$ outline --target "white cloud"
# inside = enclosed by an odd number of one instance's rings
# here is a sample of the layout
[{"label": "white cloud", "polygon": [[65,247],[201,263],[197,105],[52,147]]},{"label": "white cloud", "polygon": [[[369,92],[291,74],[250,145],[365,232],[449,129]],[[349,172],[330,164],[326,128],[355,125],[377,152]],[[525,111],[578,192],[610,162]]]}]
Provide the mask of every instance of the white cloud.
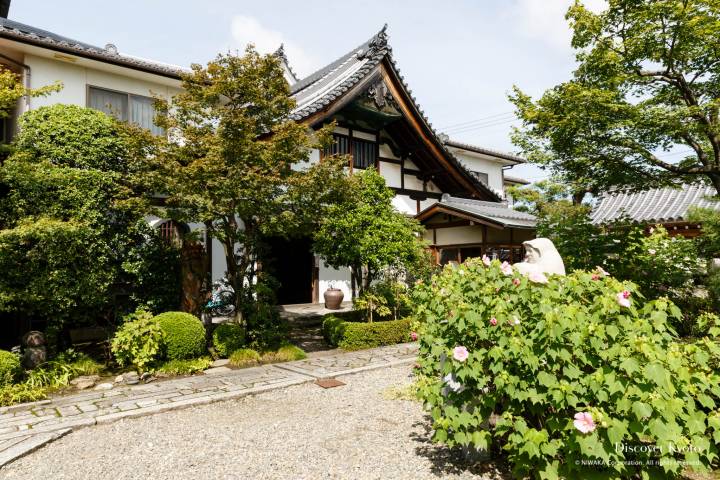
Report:
[{"label": "white cloud", "polygon": [[[515,18],[520,33],[534,39],[541,41],[554,48],[559,49],[569,50],[572,36],[570,27],[564,16],[574,0],[517,0],[512,10],[512,14]],[[586,0],[582,3],[593,12],[601,11],[606,5],[605,0]]]},{"label": "white cloud", "polygon": [[293,42],[289,40],[281,33],[263,25],[254,17],[239,15],[235,15],[231,23],[231,34],[236,47],[242,50],[251,42],[259,52],[265,54],[275,52],[283,43],[285,52],[291,67],[297,75],[302,76],[308,75],[318,67],[318,61]]}]

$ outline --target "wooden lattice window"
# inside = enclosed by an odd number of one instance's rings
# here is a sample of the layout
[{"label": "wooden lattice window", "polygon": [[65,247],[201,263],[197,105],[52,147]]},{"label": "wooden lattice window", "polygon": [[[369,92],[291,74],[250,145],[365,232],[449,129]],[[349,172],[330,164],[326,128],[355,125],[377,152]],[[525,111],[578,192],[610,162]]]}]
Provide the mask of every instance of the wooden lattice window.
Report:
[{"label": "wooden lattice window", "polygon": [[182,234],[186,229],[183,225],[173,220],[169,220],[162,223],[159,227],[159,233],[161,238],[168,243],[180,242]]}]

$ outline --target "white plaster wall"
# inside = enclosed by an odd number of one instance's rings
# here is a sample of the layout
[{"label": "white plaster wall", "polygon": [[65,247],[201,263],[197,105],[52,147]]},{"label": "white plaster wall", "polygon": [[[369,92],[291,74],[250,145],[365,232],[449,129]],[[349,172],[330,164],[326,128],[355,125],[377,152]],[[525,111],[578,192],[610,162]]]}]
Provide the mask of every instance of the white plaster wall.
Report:
[{"label": "white plaster wall", "polygon": [[449,245],[475,243],[482,243],[482,228],[476,225],[474,226],[464,226],[441,228],[436,229],[436,245]]},{"label": "white plaster wall", "polygon": [[423,191],[423,182],[414,175],[410,174],[404,174],[404,188],[409,189]]},{"label": "white plaster wall", "polygon": [[401,188],[401,166],[396,164],[384,162],[380,161],[380,173],[384,178],[386,182],[387,186],[392,187]]},{"label": "white plaster wall", "polygon": [[297,171],[303,171],[320,162],[320,151],[317,149],[312,149],[309,156],[307,161],[303,162],[296,162],[291,166],[292,170]]},{"label": "white plaster wall", "polygon": [[320,258],[319,279],[319,302],[324,303],[323,294],[330,286],[341,289],[343,291],[344,297],[343,301],[350,301],[352,296],[351,283],[351,278],[350,269],[348,268],[335,269],[326,265],[322,258]]},{"label": "white plaster wall", "polygon": [[32,98],[31,103],[32,108],[60,103],[77,105],[83,107],[87,105],[87,86],[90,85],[149,97],[155,94],[168,98],[180,92],[180,89],[161,84],[108,72],[97,70],[63,61],[27,54],[24,61],[32,70],[32,87],[38,87],[51,84],[60,80],[63,84],[63,89],[46,97]]},{"label": "white plaster wall", "polygon": [[460,150],[454,150],[453,153],[464,166],[470,170],[488,174],[488,182],[490,187],[500,192],[504,191],[502,167],[506,164],[494,161],[488,158],[484,158],[475,155],[471,155]]},{"label": "white plaster wall", "polygon": [[395,159],[399,160],[399,158],[393,154],[392,150],[390,148],[387,144],[380,144],[379,149],[379,156],[386,158]]},{"label": "white plaster wall", "polygon": [[413,215],[417,214],[417,202],[409,198],[409,196],[403,195],[397,195],[393,198],[392,203],[395,208],[402,213]]},{"label": "white plaster wall", "polygon": [[227,266],[225,258],[225,253],[223,244],[218,239],[212,238],[212,257],[211,274],[212,282],[225,278],[227,270]]}]

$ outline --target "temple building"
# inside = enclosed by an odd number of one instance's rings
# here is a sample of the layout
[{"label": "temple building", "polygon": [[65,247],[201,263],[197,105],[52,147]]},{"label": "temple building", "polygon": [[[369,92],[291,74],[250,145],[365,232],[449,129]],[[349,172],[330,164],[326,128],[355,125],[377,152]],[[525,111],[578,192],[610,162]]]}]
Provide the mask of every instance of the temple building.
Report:
[{"label": "temple building", "polygon": [[[508,261],[519,261],[522,256],[522,242],[534,237],[535,220],[532,216],[510,209],[504,189],[506,185],[524,183],[522,179],[506,177],[505,172],[525,160],[516,156],[454,141],[434,130],[412,93],[394,59],[385,27],[367,41],[305,78],[296,76],[282,48],[275,54],[280,58],[296,107],[290,117],[312,130],[335,121],[334,145],[326,152],[312,151],[310,161],[319,162],[326,154],[349,154],[349,172],[370,168],[377,169],[395,193],[393,203],[398,210],[419,220],[426,228],[425,238],[439,263],[461,262],[468,258],[485,254]],[[37,87],[60,81],[63,89],[46,97],[21,100],[11,117],[0,126],[4,141],[12,140],[18,116],[30,109],[57,103],[73,104],[97,109],[147,128],[157,134],[165,134],[153,124],[152,94],[169,98],[181,91],[181,76],[188,69],[124,54],[112,44],[100,47],[0,17],[0,63],[20,76],[27,87]],[[319,302],[324,290],[332,283],[350,297],[351,283],[349,269],[336,270],[327,267],[313,252],[310,238],[282,239],[268,239],[275,267],[274,274],[282,286],[278,294],[279,304]],[[203,245],[210,264],[209,277],[214,281],[224,277],[226,270],[221,242],[204,235]],[[167,219],[153,218],[149,222],[171,239],[185,230],[204,230],[203,224],[177,225]]]}]

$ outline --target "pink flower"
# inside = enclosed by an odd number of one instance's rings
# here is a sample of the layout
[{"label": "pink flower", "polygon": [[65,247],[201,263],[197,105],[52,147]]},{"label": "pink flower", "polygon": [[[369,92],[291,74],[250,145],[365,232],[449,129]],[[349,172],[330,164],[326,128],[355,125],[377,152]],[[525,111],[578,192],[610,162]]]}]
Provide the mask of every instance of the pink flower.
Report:
[{"label": "pink flower", "polygon": [[491,262],[491,261],[487,255],[483,255],[482,257],[482,261],[486,266],[490,266]]},{"label": "pink flower", "polygon": [[490,324],[494,326],[498,325],[496,324],[498,323],[496,318],[494,317],[493,316],[490,320]]},{"label": "pink flower", "polygon": [[512,283],[516,286],[520,285],[521,281],[519,278],[514,278],[512,281]]},{"label": "pink flower", "polygon": [[458,346],[454,348],[453,353],[453,358],[459,362],[463,362],[468,359],[469,353],[466,347],[462,346]]},{"label": "pink flower", "polygon": [[594,281],[598,281],[600,279],[600,275],[598,274],[593,274],[591,278]]},{"label": "pink flower", "polygon": [[595,422],[593,420],[592,415],[588,412],[579,412],[575,414],[573,423],[576,429],[583,433],[589,433],[595,430],[596,426]]},{"label": "pink flower", "polygon": [[649,249],[648,252],[650,255],[654,255],[656,254],[656,250],[652,249]]},{"label": "pink flower", "polygon": [[540,283],[544,284],[548,283],[548,280],[546,276],[541,272],[531,272],[528,277],[530,281],[534,282],[535,283]]},{"label": "pink flower", "polygon": [[600,276],[609,276],[610,274],[601,267],[597,265],[596,269]]},{"label": "pink flower", "polygon": [[629,299],[631,293],[626,290],[621,291],[623,292],[619,292],[616,296],[617,301],[620,306],[625,307],[630,307],[631,303]]},{"label": "pink flower", "polygon": [[501,265],[501,271],[506,275],[510,275],[513,273],[513,269],[511,265],[506,261],[503,261]]},{"label": "pink flower", "polygon": [[418,336],[417,332],[414,332],[414,331],[410,333],[410,338],[413,340],[411,341],[416,341],[418,340]]}]

